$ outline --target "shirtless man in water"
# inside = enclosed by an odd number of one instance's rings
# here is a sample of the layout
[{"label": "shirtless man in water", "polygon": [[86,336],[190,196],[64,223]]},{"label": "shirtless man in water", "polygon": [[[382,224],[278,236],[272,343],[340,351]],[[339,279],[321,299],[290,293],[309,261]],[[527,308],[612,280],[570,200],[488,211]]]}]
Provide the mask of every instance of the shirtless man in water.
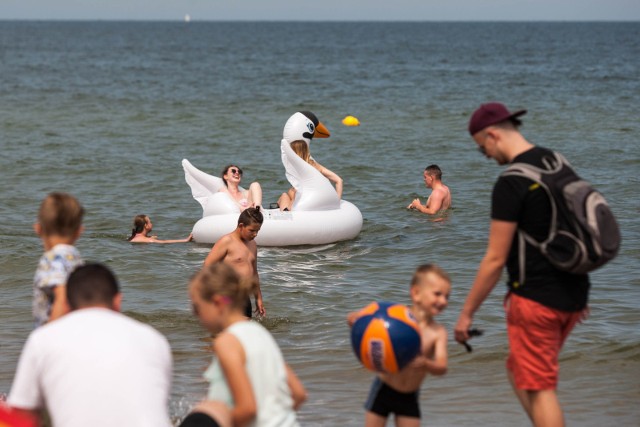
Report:
[{"label": "shirtless man in water", "polygon": [[[249,207],[240,214],[237,227],[234,231],[222,237],[217,241],[204,261],[205,267],[220,261],[232,266],[241,277],[241,278],[254,281],[254,295],[256,307],[256,313],[263,317],[266,313],[263,303],[257,267],[257,246],[255,240],[263,222],[263,217],[259,207]],[[252,314],[251,302],[248,298],[245,315],[250,318]]]},{"label": "shirtless man in water", "polygon": [[427,214],[435,214],[442,210],[449,209],[451,206],[451,194],[449,188],[441,182],[442,174],[442,170],[435,164],[427,167],[424,172],[424,180],[426,187],[432,189],[432,192],[425,205],[422,205],[419,198],[414,199],[411,204],[407,206],[407,209],[414,209]]}]

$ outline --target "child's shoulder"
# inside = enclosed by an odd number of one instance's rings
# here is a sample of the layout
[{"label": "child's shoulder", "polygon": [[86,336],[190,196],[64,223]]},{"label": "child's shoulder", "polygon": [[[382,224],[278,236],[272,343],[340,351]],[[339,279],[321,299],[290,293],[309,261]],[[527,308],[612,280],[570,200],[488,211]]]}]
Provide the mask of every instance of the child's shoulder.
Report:
[{"label": "child's shoulder", "polygon": [[434,334],[442,334],[447,335],[447,331],[445,326],[439,323],[434,320],[430,321],[432,322],[421,322],[419,323],[421,330]]},{"label": "child's shoulder", "polygon": [[223,247],[227,246],[234,243],[236,240],[234,232],[231,232],[231,233],[224,235],[218,239],[214,246]]}]

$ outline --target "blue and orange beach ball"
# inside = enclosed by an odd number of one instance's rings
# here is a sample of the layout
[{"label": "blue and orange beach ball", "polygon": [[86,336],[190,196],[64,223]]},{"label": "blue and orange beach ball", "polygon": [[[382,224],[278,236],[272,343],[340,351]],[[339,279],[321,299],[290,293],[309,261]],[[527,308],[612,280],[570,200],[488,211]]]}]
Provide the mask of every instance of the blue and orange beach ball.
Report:
[{"label": "blue and orange beach ball", "polygon": [[399,371],[416,357],[420,351],[420,336],[417,323],[409,308],[404,305],[388,302],[373,302],[359,312],[351,330],[351,340],[353,351],[361,363],[369,370],[385,373],[394,373]]}]

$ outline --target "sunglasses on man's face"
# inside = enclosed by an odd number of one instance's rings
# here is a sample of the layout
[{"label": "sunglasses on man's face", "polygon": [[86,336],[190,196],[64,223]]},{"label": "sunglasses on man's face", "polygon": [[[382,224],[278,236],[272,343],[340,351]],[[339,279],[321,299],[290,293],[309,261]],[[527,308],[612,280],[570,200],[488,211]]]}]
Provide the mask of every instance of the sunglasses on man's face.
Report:
[{"label": "sunglasses on man's face", "polygon": [[482,145],[479,145],[478,143],[478,150],[483,156],[487,156],[486,148],[485,146],[489,137],[488,133],[487,135],[484,135],[484,140]]},{"label": "sunglasses on man's face", "polygon": [[230,167],[229,172],[234,175],[236,174],[243,175],[243,171],[241,169],[237,168],[231,168]]}]

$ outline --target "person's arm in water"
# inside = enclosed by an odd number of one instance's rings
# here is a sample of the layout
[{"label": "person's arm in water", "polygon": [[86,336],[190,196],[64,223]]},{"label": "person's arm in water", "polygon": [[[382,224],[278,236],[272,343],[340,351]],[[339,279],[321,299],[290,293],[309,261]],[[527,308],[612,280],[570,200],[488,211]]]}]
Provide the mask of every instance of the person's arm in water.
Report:
[{"label": "person's arm in water", "polygon": [[294,404],[294,410],[298,410],[301,406],[307,399],[307,394],[304,386],[290,366],[287,364],[285,364],[287,375],[287,382],[289,386]]},{"label": "person's arm in water", "polygon": [[171,243],[185,243],[189,242],[193,240],[193,235],[190,233],[187,237],[183,239],[163,240],[155,239],[154,243],[168,244]]},{"label": "person's arm in water", "polygon": [[480,306],[493,289],[500,278],[503,268],[506,262],[513,239],[517,229],[517,223],[497,220],[492,220],[490,224],[490,229],[488,243],[486,252],[480,264],[473,284],[469,292],[455,327],[455,339],[459,342],[464,342],[468,340],[469,336],[468,332],[472,324],[472,320],[475,313]]},{"label": "person's arm in water", "polygon": [[254,291],[254,297],[256,305],[256,312],[261,316],[266,315],[266,311],[264,307],[263,299],[260,286],[260,281],[258,273],[257,264],[257,245],[254,244],[254,259],[252,264],[254,273],[254,282],[255,286]]},{"label": "person's arm in water", "polygon": [[183,239],[161,240],[154,236],[149,237],[145,236],[140,236],[136,237],[129,242],[133,243],[157,243],[162,244],[181,243],[185,243],[189,242],[193,240],[193,235],[190,233],[187,237]]},{"label": "person's arm in water", "polygon": [[428,199],[425,205],[422,205],[419,198],[414,199],[407,209],[414,209],[420,212],[427,214],[434,214],[441,210],[443,205],[444,199],[446,195],[446,191],[440,190],[434,190]]}]

